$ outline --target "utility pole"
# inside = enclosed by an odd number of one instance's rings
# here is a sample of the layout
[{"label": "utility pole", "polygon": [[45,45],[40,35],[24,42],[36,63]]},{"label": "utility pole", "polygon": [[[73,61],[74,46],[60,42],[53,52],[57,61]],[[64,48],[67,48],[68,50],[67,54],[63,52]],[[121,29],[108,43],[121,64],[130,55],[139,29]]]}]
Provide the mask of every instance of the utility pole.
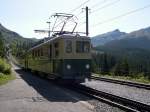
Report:
[{"label": "utility pole", "polygon": [[88,19],[88,12],[89,10],[87,6],[86,7],[86,36],[90,35],[89,34],[89,29],[88,26],[89,28]]},{"label": "utility pole", "polygon": [[84,9],[86,12],[86,36],[90,35],[89,34],[89,16],[88,18],[89,10],[90,10],[87,6],[85,7],[87,8],[82,8],[82,11]]},{"label": "utility pole", "polygon": [[52,22],[45,22],[49,24],[48,36],[50,39],[50,23]]}]

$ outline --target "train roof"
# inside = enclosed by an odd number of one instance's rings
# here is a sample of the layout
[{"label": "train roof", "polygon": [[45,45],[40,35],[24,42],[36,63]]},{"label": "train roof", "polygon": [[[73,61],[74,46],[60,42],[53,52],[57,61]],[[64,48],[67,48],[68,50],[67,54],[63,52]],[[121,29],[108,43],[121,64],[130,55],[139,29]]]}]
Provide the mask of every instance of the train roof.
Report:
[{"label": "train roof", "polygon": [[32,50],[45,44],[57,39],[63,39],[61,38],[65,39],[67,39],[71,38],[69,39],[78,38],[83,38],[89,40],[90,40],[90,37],[85,36],[81,36],[78,34],[61,34],[63,35],[59,35],[53,36],[46,41],[35,46],[31,48],[26,52],[28,52]]}]

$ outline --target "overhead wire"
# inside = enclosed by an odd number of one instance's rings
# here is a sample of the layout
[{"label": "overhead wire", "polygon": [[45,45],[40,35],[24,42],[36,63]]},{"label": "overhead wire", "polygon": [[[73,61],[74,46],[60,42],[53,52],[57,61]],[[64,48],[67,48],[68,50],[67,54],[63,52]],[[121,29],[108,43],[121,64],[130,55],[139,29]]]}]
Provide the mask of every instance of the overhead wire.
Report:
[{"label": "overhead wire", "polygon": [[91,14],[98,11],[99,10],[101,10],[108,7],[113,5],[119,2],[121,0],[116,0],[103,6],[99,8],[92,11]]},{"label": "overhead wire", "polygon": [[[92,13],[96,12],[97,10],[101,10],[102,9],[110,6],[120,1],[121,0],[117,0],[115,1],[114,1],[108,4],[104,5],[104,6],[97,9],[91,12]],[[69,12],[72,13],[81,7],[85,4],[89,2],[91,0],[88,0],[84,2]],[[102,1],[97,3],[92,6],[92,8],[98,6],[100,3],[100,5],[105,3],[109,0],[104,0]],[[81,26],[86,23],[84,22],[83,22],[79,25],[77,26],[79,27]],[[81,15],[83,11],[81,11],[81,12],[77,14],[77,16]],[[84,16],[80,18],[80,20],[86,17]]]},{"label": "overhead wire", "polygon": [[90,7],[91,8],[93,8],[99,5],[100,4],[102,4],[108,1],[109,0],[104,0],[102,1],[101,1],[97,3]]},{"label": "overhead wire", "polygon": [[[90,13],[92,14],[99,10],[101,10],[105,8],[109,7],[119,2],[120,1],[122,0],[116,0],[112,2],[107,3],[107,4],[102,6],[103,7],[98,8],[91,12]],[[108,0],[104,0],[102,1],[97,3],[90,7],[92,8],[97,7],[101,5],[106,3],[106,2],[108,2]],[[85,24],[85,22],[81,22],[78,26],[79,30],[80,28],[81,27]],[[84,16],[79,19],[81,20],[85,18],[86,17]],[[78,14],[80,15],[83,11]]]},{"label": "overhead wire", "polygon": [[[109,0],[104,0],[95,4],[90,8],[92,8],[98,5],[100,4],[98,3],[104,3]],[[81,12],[77,14],[77,16],[81,15],[83,13],[83,9]]]},{"label": "overhead wire", "polygon": [[83,12],[84,11],[80,11],[80,13],[76,14],[77,17],[80,16]]},{"label": "overhead wire", "polygon": [[91,0],[87,0],[75,8],[70,11],[69,13],[72,13],[81,7],[85,4],[89,2]]},{"label": "overhead wire", "polygon": [[79,27],[85,24],[86,22],[85,21],[83,22],[78,23],[81,24],[77,26]]},{"label": "overhead wire", "polygon": [[[116,0],[112,2],[101,7],[97,9],[95,9],[95,10],[90,12],[90,14],[92,14],[99,10],[99,11],[103,9],[113,5],[120,1],[121,0]],[[101,2],[101,5],[105,3],[107,3],[105,2],[109,0],[105,0],[100,2],[99,3],[92,6],[92,7],[100,5]],[[79,19],[81,19],[85,18],[85,16],[84,16]]]},{"label": "overhead wire", "polygon": [[115,17],[105,20],[96,24],[91,26],[91,27],[95,27],[95,26],[109,22],[110,22],[114,20],[118,19],[131,14],[145,9],[150,7],[150,3],[149,5],[147,5],[143,7],[130,11]]}]

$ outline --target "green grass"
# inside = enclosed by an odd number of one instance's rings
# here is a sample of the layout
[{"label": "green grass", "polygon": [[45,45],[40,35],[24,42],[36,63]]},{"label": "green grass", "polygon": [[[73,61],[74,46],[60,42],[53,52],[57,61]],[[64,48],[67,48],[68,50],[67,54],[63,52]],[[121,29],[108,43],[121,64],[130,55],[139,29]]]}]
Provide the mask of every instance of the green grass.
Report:
[{"label": "green grass", "polygon": [[144,75],[139,74],[135,77],[125,76],[121,76],[109,75],[95,74],[95,76],[106,77],[107,78],[111,78],[123,80],[132,81],[141,83],[150,84],[150,79],[147,79],[149,78],[142,76]]},{"label": "green grass", "polygon": [[1,59],[0,57],[0,72],[4,74],[11,74],[11,68],[10,64],[5,60],[7,59]]},{"label": "green grass", "polygon": [[6,75],[2,73],[0,73],[0,85],[1,85],[5,84],[11,80],[15,79],[15,75],[13,74]]},{"label": "green grass", "polygon": [[0,85],[4,84],[11,80],[15,79],[15,75],[12,74],[11,70],[11,66],[6,59],[2,58],[0,58]]}]

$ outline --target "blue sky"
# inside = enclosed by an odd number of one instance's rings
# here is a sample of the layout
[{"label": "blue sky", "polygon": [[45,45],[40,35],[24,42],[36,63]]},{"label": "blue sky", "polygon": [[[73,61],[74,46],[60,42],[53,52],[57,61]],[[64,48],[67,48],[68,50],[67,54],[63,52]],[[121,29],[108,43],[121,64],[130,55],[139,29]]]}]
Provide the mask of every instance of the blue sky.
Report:
[{"label": "blue sky", "polygon": [[[85,17],[84,19],[85,12],[81,13],[81,9],[87,6],[91,9],[91,13],[89,15],[89,22],[90,26],[89,28],[91,37],[95,35],[101,34],[107,32],[117,29],[121,29],[120,30],[125,32],[129,32],[150,26],[150,7],[117,19],[112,21],[105,21],[107,20],[118,16],[136,9],[141,8],[145,6],[150,5],[150,0],[89,0],[89,2],[88,2],[78,9],[72,12],[73,14],[77,15],[80,24],[77,30],[80,31],[85,31]],[[48,21],[51,14],[58,12],[68,13],[73,9],[77,7],[87,0],[1,0],[0,9],[0,23],[6,27],[7,28],[16,32],[25,37],[30,38],[35,37],[40,38],[44,38],[42,37],[46,35],[40,34],[35,34],[34,31],[36,29],[44,29],[49,28],[45,21]],[[92,11],[97,10],[96,13]],[[103,22],[102,23],[104,24],[97,24],[99,23]]]}]

